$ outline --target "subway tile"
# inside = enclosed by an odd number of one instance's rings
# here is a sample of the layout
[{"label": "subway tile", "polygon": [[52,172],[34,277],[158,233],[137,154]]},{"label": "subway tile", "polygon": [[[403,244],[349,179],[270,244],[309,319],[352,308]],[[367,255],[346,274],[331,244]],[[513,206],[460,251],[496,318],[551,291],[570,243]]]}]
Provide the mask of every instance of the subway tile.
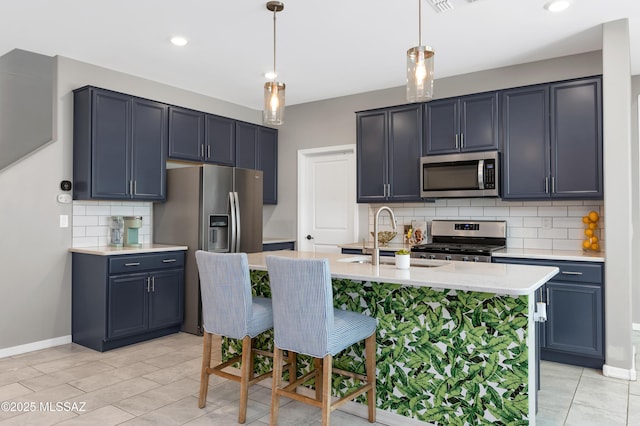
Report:
[{"label": "subway tile", "polygon": [[581,219],[576,217],[557,217],[553,219],[553,226],[559,228],[578,228],[583,229],[584,225]]},{"label": "subway tile", "polygon": [[89,226],[85,227],[85,235],[88,237],[96,236],[99,237],[104,237],[108,232],[108,228],[103,226]]},{"label": "subway tile", "polygon": [[458,216],[459,214],[459,209],[456,207],[437,207],[436,210],[436,216],[440,218],[453,218]]},{"label": "subway tile", "polygon": [[567,207],[559,206],[553,206],[547,207],[541,206],[543,207],[538,207],[538,215],[541,216],[545,217],[552,216],[567,216]]},{"label": "subway tile", "polygon": [[518,217],[510,216],[511,217],[500,218],[506,221],[508,230],[511,227],[524,227],[524,221],[522,217]]},{"label": "subway tile", "polygon": [[484,208],[482,207],[459,207],[459,214],[464,217],[483,217],[484,213]]},{"label": "subway tile", "polygon": [[523,248],[523,239],[521,238],[517,238],[509,237],[507,238],[507,242],[506,244],[507,248],[514,248],[519,249]]},{"label": "subway tile", "polygon": [[72,234],[73,238],[81,237],[85,237],[86,235],[86,227],[82,226],[73,226],[72,230]]},{"label": "subway tile", "polygon": [[111,215],[133,216],[134,214],[134,210],[133,206],[111,206]]},{"label": "subway tile", "polygon": [[499,206],[501,207],[495,206],[497,207],[485,207],[484,210],[484,215],[487,216],[509,216],[509,209],[511,208],[504,206]]},{"label": "subway tile", "polygon": [[100,223],[99,222],[98,216],[74,216],[73,219],[73,226],[96,226]]},{"label": "subway tile", "polygon": [[525,238],[532,239],[538,237],[537,228],[520,228],[514,227],[507,229],[507,233],[510,238]]},{"label": "subway tile", "polygon": [[558,239],[567,238],[567,230],[560,228],[548,228],[550,229],[538,228],[538,238],[547,239]]},{"label": "subway tile", "polygon": [[73,247],[81,248],[82,247],[95,247],[100,245],[99,242],[99,238],[95,237],[81,237],[75,238],[75,236],[72,240],[72,243]]},{"label": "subway tile", "polygon": [[526,227],[533,227],[537,228],[542,227],[542,218],[538,217],[524,217],[523,220],[523,226]]},{"label": "subway tile", "polygon": [[565,240],[553,240],[553,250],[575,250],[577,251],[582,250],[582,240],[569,239]]},{"label": "subway tile", "polygon": [[510,216],[536,216],[538,215],[538,211],[537,207],[529,206],[523,207],[525,206],[521,207],[510,207],[509,212]]},{"label": "subway tile", "polygon": [[79,215],[86,215],[86,206],[81,204],[79,204],[76,202],[74,202],[72,207],[72,211],[74,216]]},{"label": "subway tile", "polygon": [[523,239],[523,248],[528,249],[552,249],[552,240],[548,240],[532,239],[527,238]]},{"label": "subway tile", "polygon": [[462,198],[459,199],[457,198],[453,199],[448,199],[446,203],[448,207],[465,207],[470,206],[470,199],[466,199]]},{"label": "subway tile", "polygon": [[416,217],[423,217],[427,218],[428,217],[432,217],[436,215],[436,209],[437,208],[429,206],[431,207],[414,208],[414,213]]},{"label": "subway tile", "polygon": [[470,202],[470,206],[478,206],[487,207],[496,206],[496,199],[490,198],[472,198]]},{"label": "subway tile", "polygon": [[110,206],[106,205],[95,205],[91,206],[87,206],[86,209],[86,215],[103,216],[109,215],[111,214],[111,210]]}]

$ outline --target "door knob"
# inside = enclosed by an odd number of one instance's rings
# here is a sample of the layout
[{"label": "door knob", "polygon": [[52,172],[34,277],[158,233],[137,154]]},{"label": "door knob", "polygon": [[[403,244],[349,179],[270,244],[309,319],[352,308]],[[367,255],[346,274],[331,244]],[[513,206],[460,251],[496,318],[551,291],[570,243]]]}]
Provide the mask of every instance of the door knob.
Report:
[{"label": "door knob", "polygon": [[307,240],[311,240],[315,238],[310,235],[307,235],[306,238]]}]

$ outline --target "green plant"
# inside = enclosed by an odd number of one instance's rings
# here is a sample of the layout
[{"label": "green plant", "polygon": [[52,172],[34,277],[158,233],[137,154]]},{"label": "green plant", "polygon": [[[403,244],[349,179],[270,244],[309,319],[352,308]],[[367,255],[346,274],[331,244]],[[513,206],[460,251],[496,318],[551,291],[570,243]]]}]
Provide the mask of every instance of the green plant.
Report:
[{"label": "green plant", "polygon": [[407,250],[405,249],[401,249],[397,251],[394,253],[397,255],[408,255],[411,253]]}]

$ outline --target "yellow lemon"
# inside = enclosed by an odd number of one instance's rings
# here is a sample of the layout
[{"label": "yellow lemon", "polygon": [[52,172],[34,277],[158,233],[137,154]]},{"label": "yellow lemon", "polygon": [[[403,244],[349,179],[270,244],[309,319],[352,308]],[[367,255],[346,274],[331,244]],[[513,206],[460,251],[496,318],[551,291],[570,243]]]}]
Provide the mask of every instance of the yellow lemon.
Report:
[{"label": "yellow lemon", "polygon": [[596,235],[593,235],[590,239],[591,243],[594,244],[592,243],[597,243],[599,239],[598,238]]},{"label": "yellow lemon", "polygon": [[592,237],[593,235],[593,230],[588,228],[584,230],[584,234],[588,237]]},{"label": "yellow lemon", "polygon": [[588,215],[589,220],[592,222],[597,222],[599,219],[599,215],[598,213],[594,211],[590,211]]},{"label": "yellow lemon", "polygon": [[591,250],[597,251],[598,249],[599,251],[599,244],[597,243],[592,243],[591,246]]},{"label": "yellow lemon", "polygon": [[589,229],[593,230],[597,228],[597,223],[593,222],[588,224]]},{"label": "yellow lemon", "polygon": [[585,224],[590,222],[590,221],[588,216],[583,216],[582,220]]},{"label": "yellow lemon", "polygon": [[588,239],[583,241],[583,248],[585,249],[589,249],[591,247],[591,243]]}]

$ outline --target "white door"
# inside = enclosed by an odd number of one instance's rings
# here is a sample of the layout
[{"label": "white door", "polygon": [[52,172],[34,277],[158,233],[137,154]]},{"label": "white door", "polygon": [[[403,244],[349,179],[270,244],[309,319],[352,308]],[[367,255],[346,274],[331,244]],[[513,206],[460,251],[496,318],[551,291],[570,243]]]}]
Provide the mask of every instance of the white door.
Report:
[{"label": "white door", "polygon": [[298,152],[298,245],[300,251],[333,252],[340,253],[339,244],[356,242],[357,238],[358,211],[356,203],[356,172],[355,145],[347,145],[333,147],[304,150]]}]

